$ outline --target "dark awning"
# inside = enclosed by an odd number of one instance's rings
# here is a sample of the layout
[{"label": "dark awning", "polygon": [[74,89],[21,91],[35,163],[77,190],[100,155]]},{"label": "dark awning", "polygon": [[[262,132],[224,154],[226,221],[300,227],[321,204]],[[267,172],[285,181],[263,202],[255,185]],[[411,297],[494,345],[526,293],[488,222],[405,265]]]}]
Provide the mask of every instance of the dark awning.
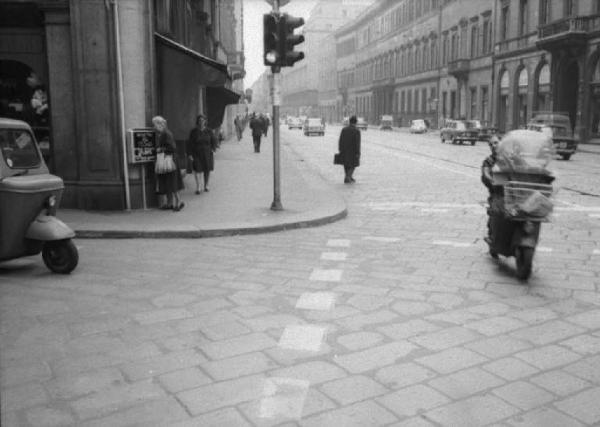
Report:
[{"label": "dark awning", "polygon": [[213,129],[219,127],[222,123],[226,106],[229,105],[238,103],[241,95],[224,87],[206,87],[206,94],[208,114],[208,127]]},{"label": "dark awning", "polygon": [[227,65],[207,57],[160,34],[155,33],[155,37],[157,42],[157,51],[162,63],[170,68],[179,72],[185,71],[186,75],[194,75],[196,83],[205,86],[223,86],[229,78]]}]

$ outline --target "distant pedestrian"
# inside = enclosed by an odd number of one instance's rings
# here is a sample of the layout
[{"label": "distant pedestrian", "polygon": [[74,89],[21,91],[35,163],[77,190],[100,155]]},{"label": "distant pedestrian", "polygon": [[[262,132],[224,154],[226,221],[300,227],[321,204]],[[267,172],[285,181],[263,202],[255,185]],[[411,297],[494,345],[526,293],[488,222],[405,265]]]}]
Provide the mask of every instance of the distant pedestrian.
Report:
[{"label": "distant pedestrian", "polygon": [[198,115],[196,121],[196,126],[191,131],[187,142],[186,149],[189,158],[192,162],[192,170],[195,178],[196,188],[195,194],[201,194],[200,174],[203,174],[204,191],[209,192],[209,183],[210,173],[214,168],[214,152],[218,146],[217,138],[212,130],[206,126],[207,121],[204,115]]},{"label": "distant pedestrian", "polygon": [[157,174],[158,193],[166,195],[166,203],[159,208],[164,209],[171,209],[176,212],[181,210],[185,204],[180,200],[179,191],[184,188],[177,156],[176,144],[173,136],[167,127],[167,120],[160,116],[156,116],[152,120],[153,125],[158,134],[157,149],[157,153],[163,153],[167,156],[171,156],[175,166],[175,170],[161,174]]},{"label": "distant pedestrian", "polygon": [[263,128],[263,124],[259,117],[257,117],[254,112],[250,121],[250,127],[252,131],[253,142],[254,146],[254,152],[259,153],[260,151],[261,137],[264,131]]},{"label": "distant pedestrian", "polygon": [[351,116],[349,119],[349,125],[343,128],[340,134],[338,145],[338,151],[340,154],[345,173],[344,183],[354,183],[355,181],[353,175],[355,168],[359,166],[361,153],[361,133],[356,127],[357,120],[356,116]]},{"label": "distant pedestrian", "polygon": [[268,131],[270,124],[270,120],[268,116],[268,115],[264,114],[266,115],[261,115],[261,117],[263,122],[264,136],[267,137]]},{"label": "distant pedestrian", "polygon": [[244,126],[243,121],[240,115],[236,115],[235,119],[234,120],[234,126],[235,128],[238,141],[242,140],[243,132],[243,128]]}]

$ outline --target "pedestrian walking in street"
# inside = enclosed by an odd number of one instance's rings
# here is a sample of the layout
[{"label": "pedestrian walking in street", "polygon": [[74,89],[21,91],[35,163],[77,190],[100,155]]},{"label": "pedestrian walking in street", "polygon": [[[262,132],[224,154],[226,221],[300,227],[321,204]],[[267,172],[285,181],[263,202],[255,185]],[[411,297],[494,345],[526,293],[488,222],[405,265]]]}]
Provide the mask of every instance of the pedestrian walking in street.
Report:
[{"label": "pedestrian walking in street", "polygon": [[234,120],[234,126],[235,128],[238,141],[242,140],[243,134],[243,128],[244,126],[243,121],[240,115],[236,115],[235,119]]},{"label": "pedestrian walking in street", "polygon": [[206,126],[207,122],[206,117],[202,115],[198,115],[196,121],[196,125],[191,131],[186,146],[186,151],[189,159],[192,163],[192,169],[196,184],[196,189],[195,194],[201,194],[201,189],[200,174],[203,174],[204,191],[209,192],[209,183],[210,173],[214,168],[214,152],[218,146],[217,138],[213,132]]},{"label": "pedestrian walking in street", "polygon": [[260,153],[261,136],[263,135],[263,124],[259,117],[257,117],[254,112],[250,121],[250,127],[252,131],[253,142],[254,146],[254,153]]},{"label": "pedestrian walking in street", "polygon": [[268,116],[268,115],[265,114],[261,116],[263,122],[264,136],[267,137],[268,131],[270,124],[270,120]]},{"label": "pedestrian walking in street", "polygon": [[357,120],[356,116],[351,116],[349,120],[348,126],[344,127],[341,131],[338,144],[338,148],[345,173],[344,183],[348,184],[355,182],[353,175],[355,168],[359,166],[360,162],[361,148],[361,133],[356,127]]},{"label": "pedestrian walking in street", "polygon": [[165,157],[170,156],[174,164],[174,170],[164,173],[157,173],[157,185],[159,194],[164,194],[166,198],[166,202],[159,208],[164,209],[171,209],[176,212],[181,210],[185,204],[180,200],[179,191],[184,188],[177,156],[176,144],[173,136],[168,128],[166,119],[160,116],[155,116],[152,120],[153,125],[158,134],[157,143],[157,153],[164,153]]}]

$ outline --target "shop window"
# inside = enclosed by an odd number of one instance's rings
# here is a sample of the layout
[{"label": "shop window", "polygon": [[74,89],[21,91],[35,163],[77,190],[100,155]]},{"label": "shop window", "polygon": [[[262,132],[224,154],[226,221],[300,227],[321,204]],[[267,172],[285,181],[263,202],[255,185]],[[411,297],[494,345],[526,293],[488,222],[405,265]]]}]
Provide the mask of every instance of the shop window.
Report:
[{"label": "shop window", "polygon": [[489,118],[489,91],[487,86],[482,86],[481,89],[481,104],[480,119],[483,120],[488,120]]},{"label": "shop window", "polygon": [[592,76],[590,94],[591,92],[591,100],[590,129],[591,137],[596,138],[600,138],[600,57],[596,60],[596,64]]}]

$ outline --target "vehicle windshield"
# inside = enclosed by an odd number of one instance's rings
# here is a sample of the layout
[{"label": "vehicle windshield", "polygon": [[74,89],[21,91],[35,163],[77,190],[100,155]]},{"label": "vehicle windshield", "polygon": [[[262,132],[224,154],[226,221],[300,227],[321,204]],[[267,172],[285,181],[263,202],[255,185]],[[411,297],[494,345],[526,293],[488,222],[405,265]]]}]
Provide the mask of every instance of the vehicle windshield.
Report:
[{"label": "vehicle windshield", "polygon": [[542,169],[546,169],[551,160],[554,153],[554,147],[551,138],[547,135],[543,133],[530,130],[517,130],[507,133],[498,146],[497,153],[497,165],[501,170],[510,171],[534,173]]},{"label": "vehicle windshield", "polygon": [[424,126],[424,121],[422,120],[413,120],[412,122],[413,126]]},{"label": "vehicle windshield", "polygon": [[462,122],[457,122],[456,125],[456,129],[459,130],[464,130],[466,129],[466,125]]},{"label": "vehicle windshield", "polygon": [[480,123],[476,121],[466,121],[468,122],[464,122],[467,129],[477,129],[481,127]]},{"label": "vehicle windshield", "polygon": [[6,164],[13,169],[34,168],[40,165],[41,160],[32,135],[28,130],[20,129],[0,129],[0,150]]}]

